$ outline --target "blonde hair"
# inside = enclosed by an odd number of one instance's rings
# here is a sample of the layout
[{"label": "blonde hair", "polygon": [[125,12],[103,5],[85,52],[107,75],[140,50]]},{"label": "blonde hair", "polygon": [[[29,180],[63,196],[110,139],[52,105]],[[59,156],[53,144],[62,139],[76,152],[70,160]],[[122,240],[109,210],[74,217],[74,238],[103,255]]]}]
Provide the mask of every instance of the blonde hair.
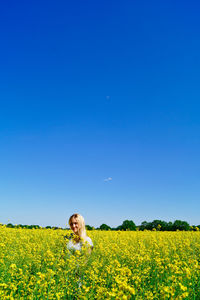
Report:
[{"label": "blonde hair", "polygon": [[79,237],[83,239],[84,241],[87,236],[86,232],[85,223],[83,216],[82,216],[79,214],[76,213],[72,215],[69,219],[69,224],[71,228],[72,219],[75,218],[78,223],[79,227],[78,232]]}]

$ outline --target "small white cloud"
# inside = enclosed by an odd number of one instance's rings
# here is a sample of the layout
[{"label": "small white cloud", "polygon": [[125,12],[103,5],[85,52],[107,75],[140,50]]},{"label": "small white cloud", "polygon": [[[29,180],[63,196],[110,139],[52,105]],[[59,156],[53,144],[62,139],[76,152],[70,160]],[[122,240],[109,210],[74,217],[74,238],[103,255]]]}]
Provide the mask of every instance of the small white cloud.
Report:
[{"label": "small white cloud", "polygon": [[107,182],[112,181],[112,177],[109,177],[103,180],[105,181],[103,182]]},{"label": "small white cloud", "polygon": [[110,96],[107,95],[106,98],[108,100],[110,100]]}]

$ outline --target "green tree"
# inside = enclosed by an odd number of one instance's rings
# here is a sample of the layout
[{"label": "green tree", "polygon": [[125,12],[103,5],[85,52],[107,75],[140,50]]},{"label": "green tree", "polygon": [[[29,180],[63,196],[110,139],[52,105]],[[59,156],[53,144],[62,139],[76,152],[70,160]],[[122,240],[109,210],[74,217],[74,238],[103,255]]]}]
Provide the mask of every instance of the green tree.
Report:
[{"label": "green tree", "polygon": [[147,221],[143,221],[139,227],[139,230],[143,231],[143,230],[147,229],[149,223]]},{"label": "green tree", "polygon": [[100,226],[100,230],[111,230],[111,227],[105,224],[103,224]]},{"label": "green tree", "polygon": [[177,230],[188,231],[190,230],[190,226],[186,221],[176,220],[175,222],[174,220],[173,227],[172,225],[173,230]]},{"label": "green tree", "polygon": [[88,225],[85,225],[87,231],[88,230],[92,230],[92,226]]},{"label": "green tree", "polygon": [[5,226],[9,228],[14,228],[15,226],[11,223],[9,223]]},{"label": "green tree", "polygon": [[134,231],[136,230],[136,226],[134,222],[131,220],[125,220],[121,226],[117,226],[119,227],[116,229],[121,230],[129,230]]}]

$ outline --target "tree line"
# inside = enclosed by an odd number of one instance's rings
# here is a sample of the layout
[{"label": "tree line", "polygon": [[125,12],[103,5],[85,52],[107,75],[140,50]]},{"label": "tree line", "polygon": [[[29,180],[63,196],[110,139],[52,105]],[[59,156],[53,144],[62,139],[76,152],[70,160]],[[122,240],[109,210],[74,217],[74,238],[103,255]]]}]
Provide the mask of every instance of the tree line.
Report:
[{"label": "tree line", "polygon": [[[106,224],[102,224],[102,225],[96,228],[93,227],[89,225],[86,225],[86,229],[89,230],[93,230],[110,231],[114,230],[115,231],[137,231],[135,230],[142,231],[146,230],[155,231],[178,231],[176,230],[183,231],[196,231],[200,230],[200,225],[196,226],[197,225],[189,225],[189,223],[185,221],[180,220],[176,220],[173,222],[168,222],[161,220],[154,220],[151,222],[144,221],[140,224],[142,225],[136,226],[135,223],[131,220],[124,220],[123,223],[115,228],[113,228]],[[50,226],[42,227],[38,225],[21,225],[23,224],[13,225],[12,223],[8,223],[5,227],[12,228],[16,228],[37,229],[41,228],[50,229],[70,229],[68,228],[63,228],[54,226]]]},{"label": "tree line", "polygon": [[[135,231],[137,230],[142,231],[146,230],[157,231],[178,231],[176,230],[185,231],[196,231],[200,230],[200,225],[196,226],[197,225],[189,225],[189,223],[185,221],[177,220],[173,222],[168,222],[160,220],[154,220],[151,222],[144,221],[140,224],[142,225],[136,226],[135,223],[131,220],[125,220],[121,225],[115,228],[112,228],[106,224],[102,224],[99,228],[95,228],[98,230],[115,230],[128,231],[126,230]],[[90,225],[88,229],[89,230],[91,230]]]}]

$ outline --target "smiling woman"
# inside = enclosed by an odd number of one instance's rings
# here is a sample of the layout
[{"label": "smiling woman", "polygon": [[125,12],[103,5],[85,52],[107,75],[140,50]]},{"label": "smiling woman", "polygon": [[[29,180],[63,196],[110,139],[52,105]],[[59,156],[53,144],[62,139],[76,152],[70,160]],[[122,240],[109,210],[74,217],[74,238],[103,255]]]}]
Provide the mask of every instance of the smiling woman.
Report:
[{"label": "smiling woman", "polygon": [[70,237],[67,243],[67,247],[70,252],[73,252],[78,250],[81,251],[83,246],[83,245],[87,247],[89,253],[91,253],[91,251],[93,248],[93,243],[90,237],[87,236],[85,226],[85,222],[83,217],[79,214],[73,214],[69,219],[69,223],[70,227],[73,232],[73,233]]}]

